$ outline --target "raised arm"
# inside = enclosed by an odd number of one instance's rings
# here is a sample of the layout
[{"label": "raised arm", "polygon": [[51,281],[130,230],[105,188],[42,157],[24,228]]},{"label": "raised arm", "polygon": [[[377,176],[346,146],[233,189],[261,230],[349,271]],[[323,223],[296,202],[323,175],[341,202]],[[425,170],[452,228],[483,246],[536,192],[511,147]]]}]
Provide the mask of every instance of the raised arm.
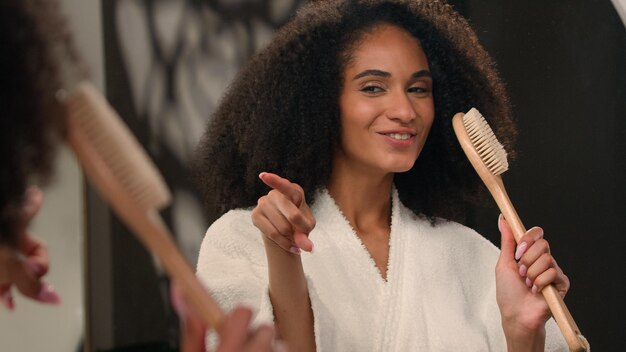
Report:
[{"label": "raised arm", "polygon": [[269,281],[269,293],[274,311],[275,323],[278,336],[286,343],[291,351],[315,351],[315,344],[313,322],[313,314],[308,293],[308,289],[300,256],[300,250],[313,251],[313,243],[308,239],[308,235],[315,225],[315,220],[306,202],[304,192],[300,186],[274,174],[268,173],[263,173],[258,177],[272,189],[268,194],[260,198],[256,207],[252,212],[252,221],[262,234],[267,257]]}]

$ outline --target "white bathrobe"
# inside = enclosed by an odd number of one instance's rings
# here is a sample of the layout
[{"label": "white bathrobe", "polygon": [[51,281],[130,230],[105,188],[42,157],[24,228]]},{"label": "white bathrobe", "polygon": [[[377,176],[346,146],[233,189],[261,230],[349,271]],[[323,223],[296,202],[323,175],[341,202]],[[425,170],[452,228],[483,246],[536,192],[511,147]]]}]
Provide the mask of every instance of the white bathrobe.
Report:
[{"label": "white bathrobe", "polygon": [[[393,193],[389,260],[386,281],[381,275],[369,253],[327,192],[319,192],[312,210],[318,224],[309,235],[315,246],[313,253],[301,253],[314,316],[315,337],[318,351],[507,351],[495,295],[495,266],[500,252],[495,246],[474,231],[457,223],[442,221],[433,227],[427,220],[417,216],[401,204],[395,189]],[[201,246],[196,273],[223,308],[229,310],[238,304],[245,304],[256,310],[255,323],[273,321],[273,310],[269,299],[266,257],[260,231],[252,224],[250,210],[232,210],[211,225]],[[546,351],[568,351],[567,346],[552,318],[547,324]]]}]

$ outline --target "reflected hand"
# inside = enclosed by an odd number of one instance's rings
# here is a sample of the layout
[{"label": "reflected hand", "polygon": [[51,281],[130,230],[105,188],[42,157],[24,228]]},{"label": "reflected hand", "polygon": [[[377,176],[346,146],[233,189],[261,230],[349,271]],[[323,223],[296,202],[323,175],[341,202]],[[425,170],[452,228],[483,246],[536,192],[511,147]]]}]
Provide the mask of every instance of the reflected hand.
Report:
[{"label": "reflected hand", "polygon": [[[274,341],[274,327],[267,325],[263,325],[256,329],[249,329],[252,316],[252,312],[249,308],[238,306],[225,316],[217,332],[218,332],[220,342],[215,352],[255,352],[259,351],[276,352],[282,352],[286,351],[283,343],[279,341]],[[172,303],[181,320],[181,352],[206,352],[205,341],[206,328],[198,314],[188,308],[180,290],[174,283],[171,287]]]},{"label": "reflected hand", "polygon": [[0,300],[7,309],[13,310],[15,306],[10,287],[14,286],[25,296],[42,303],[59,304],[60,298],[51,285],[42,281],[42,277],[48,272],[49,264],[47,247],[27,231],[27,227],[40,208],[43,202],[43,192],[36,187],[30,187],[26,192],[21,218],[18,227],[18,234],[17,249],[6,245],[0,245]]},{"label": "reflected hand", "polygon": [[258,351],[277,352],[287,351],[284,346],[280,341],[274,341],[274,328],[269,325],[261,325],[255,330],[250,330],[249,327],[252,317],[252,312],[249,308],[238,306],[227,315],[218,332],[220,337],[220,344],[215,352],[230,352],[239,351],[254,352]]},{"label": "reflected hand", "polygon": [[315,226],[315,218],[306,202],[304,192],[301,186],[275,174],[263,172],[259,176],[262,181],[272,189],[268,194],[260,198],[257,205],[252,212],[252,220],[254,224],[263,233],[266,238],[285,250],[299,255],[301,249],[309,252],[313,250],[313,244],[308,236]]}]

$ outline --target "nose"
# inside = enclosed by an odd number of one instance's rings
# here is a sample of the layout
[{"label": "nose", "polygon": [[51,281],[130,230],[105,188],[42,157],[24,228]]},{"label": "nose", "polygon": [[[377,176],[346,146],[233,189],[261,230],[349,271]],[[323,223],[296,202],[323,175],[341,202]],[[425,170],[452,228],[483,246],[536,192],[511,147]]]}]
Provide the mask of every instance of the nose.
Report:
[{"label": "nose", "polygon": [[396,120],[403,123],[408,123],[412,121],[417,118],[417,113],[411,101],[409,96],[404,92],[397,92],[393,97],[390,103],[390,107],[388,111],[388,117],[393,120]]}]

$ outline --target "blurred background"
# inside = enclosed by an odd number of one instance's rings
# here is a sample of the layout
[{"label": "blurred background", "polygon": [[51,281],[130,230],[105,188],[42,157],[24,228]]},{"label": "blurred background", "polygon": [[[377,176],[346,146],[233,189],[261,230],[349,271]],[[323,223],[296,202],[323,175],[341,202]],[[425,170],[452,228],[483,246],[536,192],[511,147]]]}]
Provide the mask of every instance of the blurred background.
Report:
[{"label": "blurred background", "polygon": [[[473,25],[481,41],[494,58],[510,92],[519,129],[518,157],[504,177],[511,197],[527,227],[539,225],[544,228],[554,254],[573,283],[566,301],[577,323],[596,351],[626,350],[623,317],[626,313],[626,272],[621,252],[626,246],[626,185],[620,180],[626,180],[626,27],[613,3],[607,0],[558,0],[546,2],[506,2],[494,0],[449,1]],[[274,30],[287,21],[304,0],[62,0],[80,50],[92,69],[92,76],[156,162],[173,193],[174,201],[163,213],[187,259],[195,265],[198,248],[207,227],[214,219],[211,208],[205,210],[189,178],[188,164],[196,144],[225,88],[250,56],[269,41]],[[0,351],[175,351],[178,345],[178,321],[168,302],[168,281],[150,255],[135,240],[83,180],[72,154],[64,150],[59,157],[55,181],[46,191],[45,204],[32,229],[49,244],[52,264],[49,278],[64,299],[62,307],[48,307],[18,299],[16,312],[0,311]],[[497,211],[491,203],[475,210],[468,223],[498,246]]]}]

